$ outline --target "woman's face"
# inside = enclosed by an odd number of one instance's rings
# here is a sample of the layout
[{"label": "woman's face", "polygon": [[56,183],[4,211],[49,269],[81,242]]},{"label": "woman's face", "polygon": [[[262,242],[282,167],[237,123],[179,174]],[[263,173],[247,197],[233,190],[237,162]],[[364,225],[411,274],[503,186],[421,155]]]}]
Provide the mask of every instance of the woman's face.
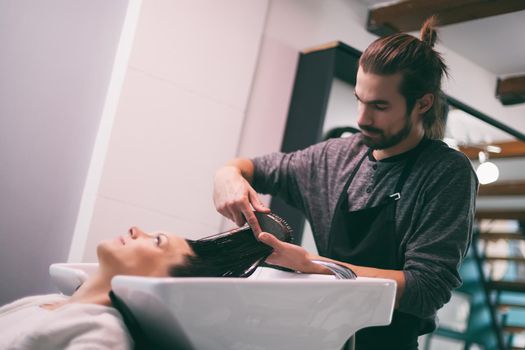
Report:
[{"label": "woman's face", "polygon": [[101,270],[111,275],[122,274],[126,275],[155,276],[161,277],[168,276],[170,267],[177,265],[185,265],[187,255],[194,255],[186,240],[173,234],[162,232],[146,233],[135,227],[131,227],[126,235],[120,236],[113,239],[104,241],[99,244],[97,248],[97,253]]}]

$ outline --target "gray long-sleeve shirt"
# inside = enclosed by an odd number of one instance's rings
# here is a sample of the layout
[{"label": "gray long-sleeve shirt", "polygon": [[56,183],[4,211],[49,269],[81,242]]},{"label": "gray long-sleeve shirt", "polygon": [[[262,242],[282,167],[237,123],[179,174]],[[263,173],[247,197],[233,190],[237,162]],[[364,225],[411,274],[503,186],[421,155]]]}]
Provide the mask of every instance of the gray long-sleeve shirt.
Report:
[{"label": "gray long-sleeve shirt", "polygon": [[[397,255],[404,258],[405,289],[398,310],[423,318],[430,318],[451,298],[451,291],[462,284],[458,270],[470,244],[478,182],[469,160],[461,153],[450,148],[442,141],[430,140],[416,161],[402,191],[401,198],[397,203],[395,226],[397,234],[401,236]],[[362,142],[362,136],[358,133],[348,138],[332,139],[293,153],[274,153],[253,159],[255,168],[253,186],[258,192],[276,195],[303,212],[310,223],[320,256],[326,254],[331,220],[340,194],[346,181],[361,158],[368,149]],[[364,160],[348,190],[349,211],[353,211],[377,205],[387,196],[394,193],[395,186],[407,159],[414,155],[409,151],[403,154],[379,161],[369,157]]]}]

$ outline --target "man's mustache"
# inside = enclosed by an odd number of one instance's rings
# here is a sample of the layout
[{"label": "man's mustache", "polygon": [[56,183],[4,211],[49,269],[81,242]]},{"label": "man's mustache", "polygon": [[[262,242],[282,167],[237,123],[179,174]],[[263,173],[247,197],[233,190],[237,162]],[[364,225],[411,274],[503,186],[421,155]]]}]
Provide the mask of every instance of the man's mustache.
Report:
[{"label": "man's mustache", "polygon": [[368,126],[358,125],[360,129],[371,133],[382,133],[382,130],[380,129]]}]

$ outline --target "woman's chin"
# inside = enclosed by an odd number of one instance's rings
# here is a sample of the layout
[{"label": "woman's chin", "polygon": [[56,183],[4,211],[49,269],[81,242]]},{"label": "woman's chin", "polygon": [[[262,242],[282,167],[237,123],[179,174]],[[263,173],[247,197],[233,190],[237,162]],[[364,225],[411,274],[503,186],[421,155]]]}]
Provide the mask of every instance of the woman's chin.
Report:
[{"label": "woman's chin", "polygon": [[118,248],[117,242],[113,240],[104,240],[99,243],[96,250],[99,263],[99,264],[103,264],[107,261],[115,260],[111,258],[115,253],[115,252]]}]

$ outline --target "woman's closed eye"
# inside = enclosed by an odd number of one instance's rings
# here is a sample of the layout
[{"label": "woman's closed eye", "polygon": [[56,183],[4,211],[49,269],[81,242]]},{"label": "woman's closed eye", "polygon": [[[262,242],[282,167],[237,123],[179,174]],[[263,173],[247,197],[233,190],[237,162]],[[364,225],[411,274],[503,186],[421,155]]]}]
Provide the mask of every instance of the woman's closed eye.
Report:
[{"label": "woman's closed eye", "polygon": [[154,239],[155,245],[159,247],[163,246],[167,240],[167,236],[163,233],[158,233],[153,237]]}]

